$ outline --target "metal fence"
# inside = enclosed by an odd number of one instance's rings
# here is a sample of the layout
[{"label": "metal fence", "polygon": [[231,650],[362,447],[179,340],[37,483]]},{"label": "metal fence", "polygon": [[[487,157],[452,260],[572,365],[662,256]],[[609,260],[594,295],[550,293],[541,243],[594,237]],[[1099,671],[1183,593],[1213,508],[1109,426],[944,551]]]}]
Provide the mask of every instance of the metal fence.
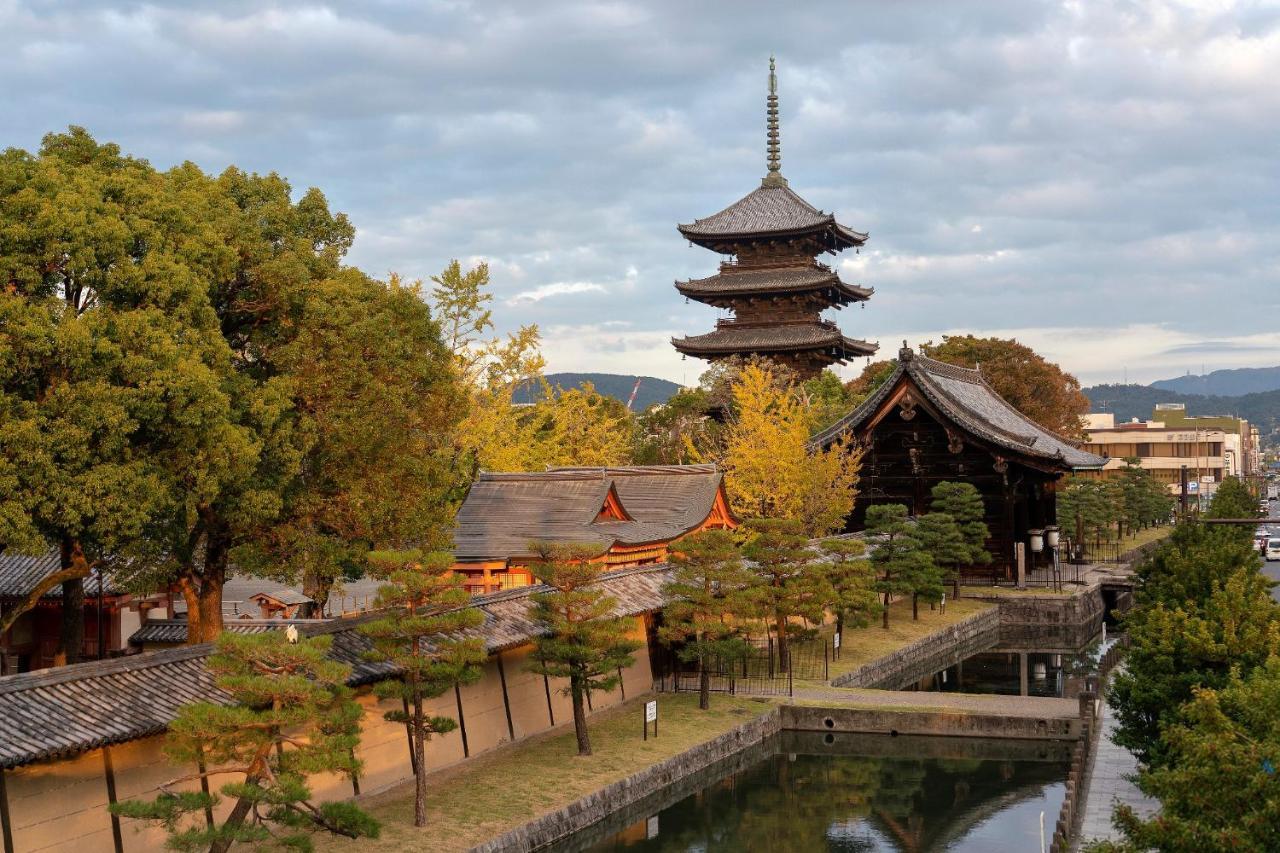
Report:
[{"label": "metal fence", "polygon": [[[731,658],[715,657],[709,661],[707,669],[711,692],[734,694],[781,696],[793,696],[794,680],[829,680],[833,651],[830,639],[793,640],[788,645],[785,665],[776,643],[771,636],[766,642],[753,644],[745,654]],[[661,662],[661,670],[656,679],[659,690],[670,692],[695,692],[700,689],[701,671],[697,661],[682,661],[675,650],[668,650]]]}]

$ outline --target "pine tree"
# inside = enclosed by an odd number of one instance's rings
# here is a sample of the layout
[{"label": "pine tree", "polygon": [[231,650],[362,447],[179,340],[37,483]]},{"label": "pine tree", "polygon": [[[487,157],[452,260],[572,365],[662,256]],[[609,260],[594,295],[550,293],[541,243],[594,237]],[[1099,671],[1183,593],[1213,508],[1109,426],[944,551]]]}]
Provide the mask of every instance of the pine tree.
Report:
[{"label": "pine tree", "polygon": [[680,540],[670,561],[674,571],[672,580],[664,587],[666,603],[659,638],[670,644],[683,643],[678,653],[682,660],[698,662],[699,669],[699,708],[709,709],[710,679],[710,662],[714,659],[732,661],[741,657],[746,650],[746,643],[735,620],[748,614],[752,605],[750,595],[758,579],[743,561],[734,535],[726,530],[705,530]]},{"label": "pine tree", "polygon": [[571,697],[579,756],[592,755],[585,705],[587,693],[597,691],[610,692],[620,681],[619,670],[634,663],[632,653],[642,645],[628,637],[629,619],[612,615],[618,603],[597,586],[603,566],[590,561],[600,553],[596,546],[534,542],[530,545],[540,558],[529,567],[540,582],[552,587],[552,592],[534,594],[531,617],[545,627],[547,633],[535,640],[535,660],[529,669],[547,676],[568,679],[569,685],[562,690]]},{"label": "pine tree", "polygon": [[828,582],[832,592],[830,607],[836,618],[836,632],[841,635],[842,642],[845,627],[864,627],[869,624],[871,616],[880,606],[875,587],[875,575],[870,562],[866,557],[866,545],[859,539],[830,538],[819,543],[826,561]]},{"label": "pine tree", "polygon": [[455,685],[477,681],[486,655],[483,640],[463,638],[460,633],[484,624],[483,614],[468,606],[469,595],[462,585],[462,578],[452,571],[453,558],[449,553],[371,552],[368,558],[375,575],[389,582],[378,589],[377,606],[386,609],[382,616],[359,626],[360,632],[371,638],[374,648],[368,658],[394,664],[402,676],[377,683],[374,689],[380,699],[400,699],[407,710],[394,709],[383,714],[388,721],[405,724],[412,738],[415,780],[415,826],[426,826],[427,765],[425,759],[425,742],[433,735],[447,733],[457,727],[454,718],[424,714],[423,700],[436,697]]},{"label": "pine tree", "polygon": [[747,523],[752,536],[742,551],[761,580],[756,592],[758,608],[765,617],[773,621],[778,644],[780,670],[786,673],[790,669],[789,641],[806,632],[793,622],[793,617],[802,617],[812,623],[820,623],[826,607],[833,597],[827,574],[820,563],[820,555],[810,546],[798,521],[753,519]]},{"label": "pine tree", "polygon": [[963,556],[955,565],[955,570],[952,575],[953,597],[959,597],[959,568],[966,566],[981,566],[991,562],[992,556],[986,550],[986,542],[990,534],[985,521],[985,508],[980,492],[973,484],[964,482],[944,481],[934,486],[931,491],[932,501],[931,510],[950,515],[958,526],[967,547]]},{"label": "pine tree", "polygon": [[922,596],[928,601],[935,602],[941,599],[943,578],[948,578],[952,581],[954,598],[958,587],[959,567],[969,558],[970,548],[961,529],[952,516],[943,512],[931,512],[919,517],[914,533],[936,568],[936,572],[930,572],[922,579],[924,583],[913,590],[913,619],[916,615],[918,598]]},{"label": "pine tree", "polygon": [[913,526],[908,520],[906,507],[900,504],[878,504],[868,508],[866,516],[866,531],[869,537],[878,538],[871,555],[871,562],[877,573],[875,588],[882,597],[882,628],[889,628],[889,607],[894,596],[912,594],[918,589],[930,589],[929,579],[937,576],[937,568],[914,534]]},{"label": "pine tree", "polygon": [[[312,803],[306,776],[319,772],[356,776],[361,768],[354,754],[362,711],[346,681],[351,668],[328,657],[332,637],[305,638],[290,644],[282,631],[255,635],[222,634],[208,663],[216,684],[234,700],[228,706],[204,701],[183,706],[169,728],[164,749],[172,763],[203,768],[194,774],[169,781],[155,801],[130,800],[110,806],[114,814],[161,824],[169,833],[168,845],[171,849],[225,853],[235,843],[310,851],[310,834],[324,832],[355,838],[379,836],[379,824],[351,802]],[[200,779],[219,780],[229,775],[239,779],[221,786],[221,794],[236,802],[221,824],[207,825],[205,815],[220,801],[219,795],[173,789],[175,785]]]}]

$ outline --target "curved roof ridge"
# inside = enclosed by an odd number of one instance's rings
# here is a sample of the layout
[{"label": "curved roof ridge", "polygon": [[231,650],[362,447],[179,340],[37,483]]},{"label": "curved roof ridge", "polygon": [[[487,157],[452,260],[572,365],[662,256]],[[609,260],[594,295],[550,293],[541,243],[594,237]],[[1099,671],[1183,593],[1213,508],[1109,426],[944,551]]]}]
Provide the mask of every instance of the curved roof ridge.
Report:
[{"label": "curved roof ridge", "polygon": [[911,360],[922,364],[930,372],[943,374],[962,381],[977,383],[986,383],[980,370],[976,368],[966,368],[916,353]]}]

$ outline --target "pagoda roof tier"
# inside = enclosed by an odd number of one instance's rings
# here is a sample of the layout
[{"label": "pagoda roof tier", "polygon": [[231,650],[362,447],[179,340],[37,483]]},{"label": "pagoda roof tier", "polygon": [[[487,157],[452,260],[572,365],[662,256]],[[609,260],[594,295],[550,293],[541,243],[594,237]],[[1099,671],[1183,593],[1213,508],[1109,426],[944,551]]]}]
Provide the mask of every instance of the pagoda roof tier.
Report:
[{"label": "pagoda roof tier", "polygon": [[878,349],[877,344],[845,337],[834,324],[822,320],[811,322],[775,323],[747,323],[735,321],[720,321],[715,331],[706,334],[671,340],[673,345],[681,353],[705,358],[750,353],[767,353],[828,351],[832,361],[844,361],[856,357],[873,355]]},{"label": "pagoda roof tier", "polygon": [[683,295],[694,300],[719,305],[726,305],[736,296],[750,297],[793,294],[823,291],[828,304],[844,306],[853,302],[867,301],[873,293],[873,289],[847,284],[833,271],[821,266],[782,268],[747,268],[725,265],[718,274],[705,278],[676,282],[676,288]]},{"label": "pagoda roof tier", "polygon": [[836,222],[834,215],[818,210],[789,188],[779,175],[765,178],[760,187],[718,213],[689,224],[678,225],[679,232],[690,241],[715,251],[728,252],[734,242],[791,237],[813,236],[817,238],[822,251],[837,252],[864,244],[869,234],[854,231]]}]

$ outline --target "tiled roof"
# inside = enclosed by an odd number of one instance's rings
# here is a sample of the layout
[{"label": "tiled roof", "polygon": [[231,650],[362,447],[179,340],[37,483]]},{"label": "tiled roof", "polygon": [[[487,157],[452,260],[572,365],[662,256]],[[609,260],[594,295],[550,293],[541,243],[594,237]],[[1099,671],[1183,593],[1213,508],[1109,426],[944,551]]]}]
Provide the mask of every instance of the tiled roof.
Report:
[{"label": "tiled roof", "polygon": [[[182,705],[198,701],[226,703],[229,697],[217,688],[204,663],[213,645],[200,644],[4,677],[0,677],[0,768],[8,768],[78,753],[163,732]],[[490,653],[526,643],[541,633],[541,626],[529,617],[532,596],[547,587],[533,586],[476,597],[466,606],[481,609],[486,621],[467,635],[483,637]],[[378,616],[371,614],[351,619],[333,620],[301,629],[307,635],[332,634],[332,657],[354,667],[349,683],[355,687],[396,674],[391,664],[370,662],[363,657],[372,645],[355,627]],[[671,576],[665,564],[606,573],[600,582],[617,601],[614,614],[630,616],[654,610],[663,605],[662,588]]]},{"label": "tiled roof", "polygon": [[[60,553],[58,549],[51,549],[43,554],[34,556],[0,550],[0,597],[24,598],[34,589],[37,583],[60,569]],[[109,570],[103,573],[103,591],[109,595],[118,594],[124,591],[116,586]],[[84,580],[86,595],[96,595],[98,586],[97,575],[92,575]],[[45,594],[44,598],[60,598],[63,592],[60,583]]]},{"label": "tiled roof", "polygon": [[[532,473],[482,473],[472,486],[455,520],[454,555],[462,563],[533,556],[528,546],[531,541],[573,542],[596,545],[602,554],[614,544],[643,544],[673,540],[699,525],[710,515],[723,475],[713,466],[641,466],[621,468],[564,468]],[[629,518],[625,520],[596,520],[611,490]]]},{"label": "tiled roof", "polygon": [[[130,645],[138,646],[150,643],[185,643],[187,637],[188,621],[184,619],[150,619],[130,636],[128,641]],[[290,624],[302,627],[322,624],[330,620],[316,619],[299,620],[271,619],[245,619],[225,618],[224,623],[224,630],[240,634],[253,634],[282,629]]]},{"label": "tiled roof", "polygon": [[1044,428],[1022,414],[1000,396],[986,381],[980,371],[959,367],[918,355],[905,348],[900,353],[895,371],[870,397],[834,425],[813,438],[810,443],[820,446],[828,445],[846,433],[857,430],[878,408],[905,374],[920,391],[923,396],[964,431],[990,443],[1029,457],[1057,461],[1064,469],[1083,469],[1101,467],[1105,461]]},{"label": "tiled roof", "polygon": [[711,298],[726,295],[749,295],[797,293],[829,288],[834,292],[833,304],[847,304],[854,301],[865,301],[873,294],[874,290],[844,283],[834,271],[818,266],[795,268],[763,269],[724,267],[720,273],[706,278],[676,282],[676,288],[682,294],[694,299]]},{"label": "tiled roof", "polygon": [[774,184],[762,186],[718,213],[678,228],[682,235],[694,242],[739,237],[757,237],[778,236],[816,231],[828,231],[834,248],[839,249],[862,245],[867,239],[867,234],[854,231],[836,222],[834,215],[825,213],[815,208],[786,186]]},{"label": "tiled roof", "polygon": [[834,358],[847,359],[874,354],[879,345],[845,337],[833,324],[825,322],[762,324],[721,321],[715,331],[706,334],[671,340],[673,345],[679,352],[695,355],[759,352],[805,351],[828,348],[835,349]]}]

